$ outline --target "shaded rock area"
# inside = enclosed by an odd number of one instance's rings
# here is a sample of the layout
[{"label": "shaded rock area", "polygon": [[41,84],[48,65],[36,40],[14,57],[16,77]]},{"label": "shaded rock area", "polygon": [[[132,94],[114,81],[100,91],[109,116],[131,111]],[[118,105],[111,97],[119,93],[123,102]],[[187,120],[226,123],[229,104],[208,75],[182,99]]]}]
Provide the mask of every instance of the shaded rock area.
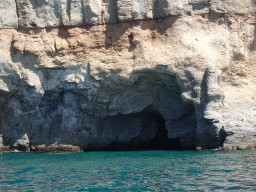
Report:
[{"label": "shaded rock area", "polygon": [[32,0],[17,0],[0,2],[0,151],[20,150],[26,151],[56,152],[102,150],[149,150],[160,149],[171,150],[194,149],[254,149],[256,145],[255,109],[256,79],[255,61],[256,57],[256,32],[255,1],[223,0],[143,0],[98,0],[94,1],[84,0],[50,0],[46,1]]},{"label": "shaded rock area", "polygon": [[175,77],[169,75],[161,74],[151,71],[145,72],[136,72],[138,77],[136,81],[129,86],[125,87],[125,92],[119,87],[108,87],[98,93],[104,98],[109,95],[119,101],[109,101],[111,104],[107,107],[103,102],[93,101],[89,101],[92,96],[88,91],[76,91],[72,89],[58,92],[56,91],[47,91],[41,97],[39,103],[37,103],[38,96],[34,98],[31,94],[27,101],[18,94],[7,99],[2,106],[3,115],[1,121],[3,136],[3,144],[12,148],[20,150],[39,150],[38,145],[47,144],[65,144],[76,145],[84,147],[84,151],[99,150],[143,150],[164,149],[169,150],[194,149],[196,145],[196,122],[195,109],[192,103],[183,103],[181,98],[179,86]]},{"label": "shaded rock area", "polygon": [[[196,142],[190,142],[189,144],[185,143],[181,144],[180,138],[168,138],[168,132],[173,132],[173,130],[167,130],[164,118],[160,114],[155,111],[149,112],[153,109],[146,109],[139,114],[134,114],[134,116],[128,115],[122,115],[117,117],[113,117],[111,121],[121,121],[116,125],[123,127],[122,124],[124,124],[125,131],[121,132],[116,138],[116,140],[112,142],[108,145],[98,146],[89,146],[83,149],[86,151],[100,151],[104,150],[109,151],[115,151],[138,150],[175,150],[194,149]],[[138,117],[139,127],[136,127],[131,130],[131,126],[129,124],[133,122]],[[130,133],[135,130],[133,129],[137,129],[137,133],[134,137],[130,138]],[[192,133],[191,137],[195,140],[195,134]],[[129,123],[123,123],[127,121],[127,119]],[[133,120],[129,120],[130,117]],[[117,129],[121,129],[118,126]],[[195,130],[191,130],[195,132]]]}]

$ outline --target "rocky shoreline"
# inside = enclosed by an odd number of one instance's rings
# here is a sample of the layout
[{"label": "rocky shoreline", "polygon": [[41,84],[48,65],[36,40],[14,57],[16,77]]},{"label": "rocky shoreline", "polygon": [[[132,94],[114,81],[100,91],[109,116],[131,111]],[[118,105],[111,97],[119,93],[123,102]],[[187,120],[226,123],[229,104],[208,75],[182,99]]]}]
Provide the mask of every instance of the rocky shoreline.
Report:
[{"label": "rocky shoreline", "polygon": [[184,150],[202,150],[206,149],[239,150],[255,149],[256,145],[256,18],[256,3],[252,1],[226,0],[174,0],[150,0],[140,1],[134,0],[74,1],[59,0],[43,2],[28,0],[0,2],[1,19],[0,23],[0,152],[16,150],[51,152],[78,152],[92,150],[107,150],[113,147],[119,150],[145,150],[149,149]]}]

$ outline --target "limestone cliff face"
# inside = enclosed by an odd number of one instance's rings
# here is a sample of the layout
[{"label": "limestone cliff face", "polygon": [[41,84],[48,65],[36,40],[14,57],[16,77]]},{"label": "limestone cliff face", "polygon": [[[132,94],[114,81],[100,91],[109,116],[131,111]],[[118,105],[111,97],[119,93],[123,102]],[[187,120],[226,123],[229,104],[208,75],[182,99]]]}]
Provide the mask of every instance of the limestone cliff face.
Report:
[{"label": "limestone cliff face", "polygon": [[237,149],[256,148],[256,71],[255,67],[256,51],[256,19],[254,15],[256,11],[256,1],[222,0],[102,0],[50,0],[46,1],[28,0],[6,1],[0,3],[0,63],[0,150],[8,150],[8,148],[50,150],[55,147],[55,150],[78,150],[79,146],[85,150],[114,144],[135,147],[139,145],[156,145],[162,128],[166,129],[167,138],[166,145],[171,145],[171,141],[178,140],[182,148],[197,148],[207,149],[222,147],[226,149]]}]

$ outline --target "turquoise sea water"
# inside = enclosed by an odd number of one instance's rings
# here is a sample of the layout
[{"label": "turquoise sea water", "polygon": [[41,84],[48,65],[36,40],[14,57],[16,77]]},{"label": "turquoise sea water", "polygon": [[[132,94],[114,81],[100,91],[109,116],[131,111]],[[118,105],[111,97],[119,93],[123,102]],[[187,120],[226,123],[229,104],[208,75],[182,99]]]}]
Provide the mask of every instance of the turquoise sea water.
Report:
[{"label": "turquoise sea water", "polygon": [[227,190],[234,191],[238,190],[243,191],[256,191],[256,152],[241,151],[233,152],[209,151],[142,151],[140,152],[98,152],[76,153],[42,154],[21,153],[0,155],[0,191],[100,191],[201,191],[218,191]]}]

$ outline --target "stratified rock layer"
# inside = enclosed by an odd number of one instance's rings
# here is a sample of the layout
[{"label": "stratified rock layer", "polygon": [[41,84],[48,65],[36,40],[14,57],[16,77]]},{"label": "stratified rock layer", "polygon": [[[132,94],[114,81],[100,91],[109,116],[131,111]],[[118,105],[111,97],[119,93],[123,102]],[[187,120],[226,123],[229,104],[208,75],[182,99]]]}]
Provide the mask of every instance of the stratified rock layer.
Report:
[{"label": "stratified rock layer", "polygon": [[[0,20],[1,28],[24,28],[19,30],[15,29],[0,29],[0,94],[1,98],[0,145],[2,151],[12,149],[50,151],[77,151],[102,148],[116,144],[136,149],[136,145],[144,147],[158,141],[166,134],[165,142],[170,145],[180,145],[185,149],[197,148],[208,149],[222,147],[226,149],[247,149],[256,147],[256,102],[255,98],[256,88],[256,78],[255,61],[256,57],[254,1],[247,1],[243,4],[237,0],[228,1],[214,0],[210,2],[205,0],[187,1],[176,0],[140,1],[135,0],[115,1],[64,0],[48,1],[17,0],[9,3],[1,3],[0,11],[17,6],[17,13],[10,11],[14,16],[9,20]],[[63,28],[52,28],[52,27],[70,26]],[[160,133],[163,128],[168,131]],[[5,11],[1,18],[6,17]]]},{"label": "stratified rock layer", "polygon": [[60,27],[67,26],[77,26],[101,24],[105,24],[146,19],[163,18],[170,16],[188,15],[192,15],[214,13],[230,13],[255,15],[255,11],[256,1],[254,0],[195,0],[49,0],[45,1],[39,0],[2,0],[0,7],[1,16],[0,19],[0,27],[4,28],[29,28]]}]

